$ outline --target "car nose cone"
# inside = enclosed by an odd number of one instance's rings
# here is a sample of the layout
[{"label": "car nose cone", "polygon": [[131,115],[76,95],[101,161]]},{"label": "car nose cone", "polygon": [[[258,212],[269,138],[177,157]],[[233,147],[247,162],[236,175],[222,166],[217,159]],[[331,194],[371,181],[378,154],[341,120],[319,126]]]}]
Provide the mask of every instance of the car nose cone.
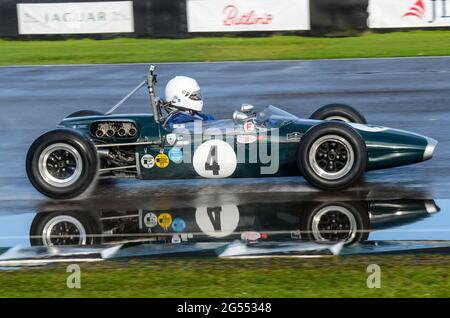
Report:
[{"label": "car nose cone", "polygon": [[439,142],[434,139],[427,137],[427,145],[424,152],[423,159],[424,161],[432,158],[436,147],[438,143]]}]

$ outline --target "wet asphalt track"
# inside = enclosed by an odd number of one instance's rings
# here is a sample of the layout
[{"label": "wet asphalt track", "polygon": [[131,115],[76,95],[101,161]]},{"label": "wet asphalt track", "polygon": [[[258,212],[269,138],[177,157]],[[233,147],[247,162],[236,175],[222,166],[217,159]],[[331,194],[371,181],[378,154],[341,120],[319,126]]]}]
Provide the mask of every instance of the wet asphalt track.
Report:
[{"label": "wet asphalt track", "polygon": [[[347,198],[450,198],[450,139],[450,57],[439,58],[335,60],[226,63],[160,64],[158,68],[161,93],[167,80],[176,75],[185,75],[197,78],[202,88],[207,111],[219,118],[230,118],[233,111],[243,103],[252,103],[259,109],[272,104],[300,116],[307,117],[320,106],[334,102],[350,104],[362,112],[371,123],[409,130],[435,138],[440,142],[434,160],[415,165],[367,173],[363,182],[346,192],[329,194],[330,197]],[[101,65],[97,66],[64,66],[6,67],[0,68],[0,211],[28,209],[50,202],[30,186],[25,174],[24,164],[26,152],[31,142],[39,135],[55,126],[61,118],[79,109],[105,111],[138,84],[146,74],[148,65]],[[299,177],[295,178],[273,179],[199,180],[151,181],[117,180],[101,183],[83,204],[101,205],[105,202],[147,200],[156,193],[161,195],[178,193],[211,195],[250,192],[265,196],[279,192],[290,192],[299,197],[312,198],[319,193]],[[121,112],[146,112],[150,110],[147,93],[143,90],[121,108]],[[75,201],[68,203],[75,206],[82,203]]]}]

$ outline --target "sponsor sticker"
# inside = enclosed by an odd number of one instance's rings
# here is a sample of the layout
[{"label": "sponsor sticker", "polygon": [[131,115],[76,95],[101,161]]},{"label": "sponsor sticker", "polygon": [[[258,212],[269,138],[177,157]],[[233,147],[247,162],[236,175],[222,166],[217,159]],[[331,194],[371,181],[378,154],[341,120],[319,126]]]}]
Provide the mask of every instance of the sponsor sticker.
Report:
[{"label": "sponsor sticker", "polygon": [[145,213],[143,220],[146,227],[151,228],[155,227],[158,223],[158,219],[155,213],[150,212],[146,214]]},{"label": "sponsor sticker", "polygon": [[260,233],[251,231],[246,231],[248,232],[243,232],[241,235],[241,240],[246,241],[255,241],[262,237],[261,236]]},{"label": "sponsor sticker", "polygon": [[168,229],[170,226],[172,222],[172,218],[171,214],[167,213],[161,213],[158,217],[158,219],[157,220],[159,225],[164,229]]},{"label": "sponsor sticker", "polygon": [[171,146],[173,146],[177,140],[177,135],[173,133],[166,135],[166,139],[167,143]]},{"label": "sponsor sticker", "polygon": [[155,159],[152,155],[148,154],[146,154],[142,156],[141,160],[141,164],[144,168],[148,169],[153,168],[153,167],[155,164]]},{"label": "sponsor sticker", "polygon": [[185,146],[190,144],[190,141],[188,140],[180,140],[182,141],[177,141],[176,146]]},{"label": "sponsor sticker", "polygon": [[186,227],[186,222],[181,218],[178,217],[174,219],[172,223],[172,229],[176,232],[181,233],[179,232],[183,232]]},{"label": "sponsor sticker", "polygon": [[179,128],[177,129],[181,128],[185,128],[185,124],[173,124],[173,128],[175,129]]},{"label": "sponsor sticker", "polygon": [[156,166],[160,168],[166,168],[169,164],[169,159],[167,155],[163,153],[161,153],[157,155],[155,159]]},{"label": "sponsor sticker", "polygon": [[181,240],[180,235],[176,234],[173,235],[171,240],[172,244],[177,244],[181,243]]},{"label": "sponsor sticker", "polygon": [[292,239],[296,239],[298,240],[302,239],[301,233],[300,230],[296,230],[298,231],[292,231],[291,233],[291,237]]},{"label": "sponsor sticker", "polygon": [[253,122],[251,121],[247,121],[246,123],[245,121],[243,128],[245,132],[251,132],[255,131],[255,126]]},{"label": "sponsor sticker", "polygon": [[237,138],[237,142],[243,144],[247,144],[252,143],[256,141],[257,141],[257,137],[254,135],[238,135]]},{"label": "sponsor sticker", "polygon": [[173,162],[177,164],[181,163],[183,159],[183,153],[182,148],[176,147],[174,147],[170,149],[168,153],[169,159]]},{"label": "sponsor sticker", "polygon": [[287,140],[290,141],[296,142],[300,141],[301,138],[303,134],[302,134],[298,132],[291,132],[293,133],[288,133],[286,136]]}]

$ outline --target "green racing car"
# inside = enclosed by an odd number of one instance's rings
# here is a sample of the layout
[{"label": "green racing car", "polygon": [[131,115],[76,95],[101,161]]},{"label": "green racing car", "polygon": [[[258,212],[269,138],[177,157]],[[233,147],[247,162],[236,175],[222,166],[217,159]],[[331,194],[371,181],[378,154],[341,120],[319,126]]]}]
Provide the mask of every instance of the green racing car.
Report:
[{"label": "green racing car", "polygon": [[[203,103],[199,86],[195,80],[185,77],[175,77],[166,85],[166,99],[159,98],[156,90],[157,76],[152,65],[148,74],[143,81],[107,113],[85,110],[78,111],[64,118],[57,127],[36,139],[29,149],[26,160],[26,170],[30,181],[36,189],[46,196],[56,199],[68,199],[76,197],[85,192],[100,177],[135,177],[139,179],[242,178],[303,176],[313,187],[328,191],[341,190],[352,186],[365,171],[389,168],[421,162],[432,158],[437,144],[437,140],[410,132],[372,125],[368,125],[364,116],[350,106],[339,104],[326,105],[320,108],[308,119],[299,118],[272,105],[256,113],[252,105],[244,105],[233,114],[232,118],[216,120],[212,116],[201,113]],[[148,90],[152,114],[118,114],[112,113],[143,86]]]}]

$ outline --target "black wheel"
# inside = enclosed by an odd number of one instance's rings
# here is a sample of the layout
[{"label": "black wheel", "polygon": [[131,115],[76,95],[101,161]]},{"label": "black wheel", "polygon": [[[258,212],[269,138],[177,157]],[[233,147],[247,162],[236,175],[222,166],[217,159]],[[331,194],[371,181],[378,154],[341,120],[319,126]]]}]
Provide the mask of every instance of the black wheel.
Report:
[{"label": "black wheel", "polygon": [[361,136],[353,129],[346,124],[337,122],[326,122],[317,125],[308,130],[299,143],[299,147],[297,161],[300,172],[307,181],[312,185],[323,190],[341,190],[350,186],[360,178],[366,168],[367,158],[367,152],[365,143]]},{"label": "black wheel", "polygon": [[325,120],[330,120],[363,124],[368,124],[365,118],[362,114],[352,107],[344,104],[329,104],[320,108],[313,113],[310,117],[310,119]]},{"label": "black wheel", "polygon": [[105,115],[97,111],[89,110],[81,110],[70,114],[67,116],[65,117],[67,118],[78,117],[95,116]]},{"label": "black wheel", "polygon": [[58,199],[68,199],[76,197],[85,191],[93,182],[97,173],[98,163],[98,159],[96,149],[92,142],[75,130],[65,129],[58,129],[46,133],[37,139],[31,146],[27,154],[26,163],[26,169],[29,180],[38,191],[51,198]]},{"label": "black wheel", "polygon": [[38,213],[32,223],[30,231],[30,242],[32,246],[75,245],[87,245],[100,244],[101,239],[98,234],[101,234],[100,224],[92,217],[89,212],[82,211],[78,212],[64,212]]},{"label": "black wheel", "polygon": [[364,241],[368,239],[370,222],[367,207],[363,202],[327,202],[325,203],[318,203],[310,207],[302,217],[301,226],[302,239],[309,241],[314,241],[320,243],[342,242],[345,244],[350,244]]}]

